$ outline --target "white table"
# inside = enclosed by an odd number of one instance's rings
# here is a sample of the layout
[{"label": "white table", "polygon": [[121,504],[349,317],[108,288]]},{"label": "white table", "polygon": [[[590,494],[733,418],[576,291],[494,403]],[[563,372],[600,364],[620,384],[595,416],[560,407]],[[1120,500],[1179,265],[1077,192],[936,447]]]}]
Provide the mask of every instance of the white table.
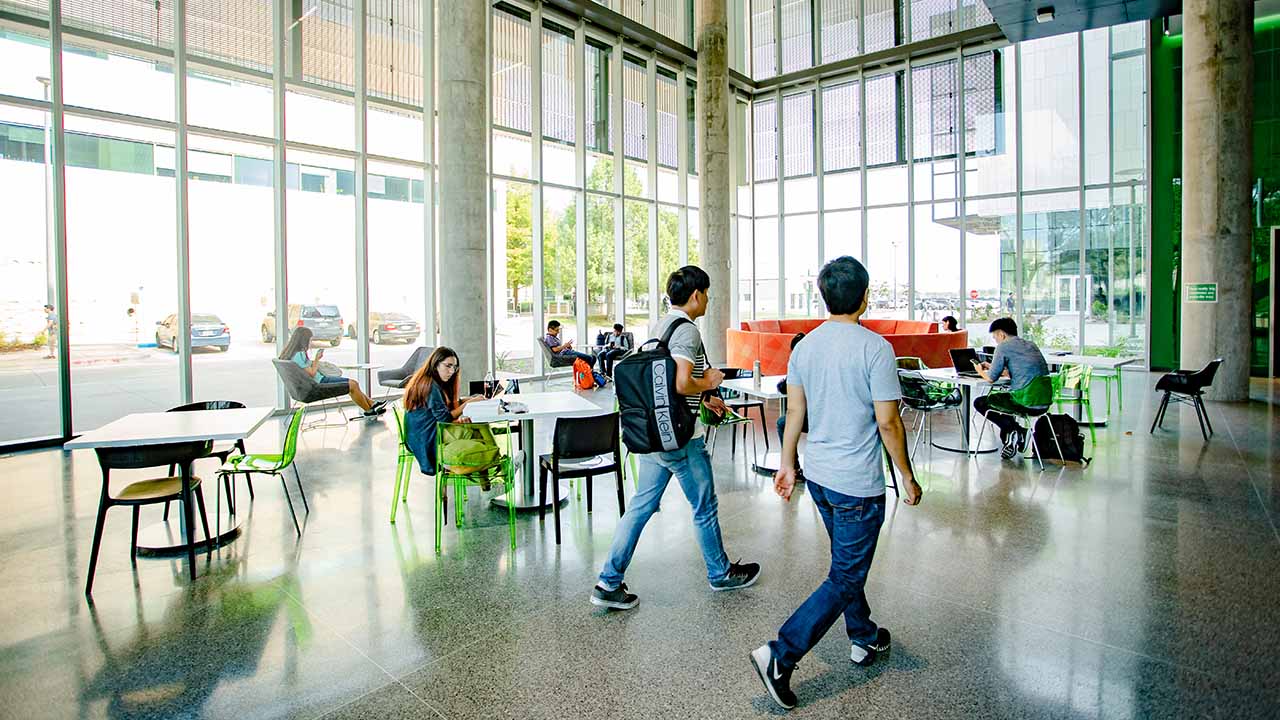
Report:
[{"label": "white table", "polygon": [[[1046,362],[1051,366],[1074,365],[1085,365],[1098,369],[1107,370],[1117,373],[1122,372],[1120,368],[1139,361],[1138,357],[1110,357],[1091,355],[1070,354],[1062,355],[1045,353]],[[1085,425],[1090,423],[1081,420],[1081,405],[1074,402],[1074,415],[1078,424]],[[1106,426],[1108,422],[1108,416],[1094,418],[1092,425],[1096,427]],[[1117,387],[1122,391],[1122,385]]]},{"label": "white table", "polygon": [[[474,422],[481,423],[520,421],[521,443],[523,450],[523,492],[518,494],[513,492],[495,499],[495,503],[504,506],[512,501],[518,510],[539,509],[535,484],[537,459],[533,424],[535,420],[545,420],[563,417],[583,417],[604,414],[609,412],[573,391],[506,394],[501,399],[511,403],[520,403],[528,407],[528,413],[500,413],[498,400],[477,401],[467,404],[464,414]],[[548,504],[565,500],[569,493],[567,481],[558,484],[554,497],[548,499]]]},{"label": "white table", "polygon": [[[271,406],[220,410],[138,413],[122,417],[100,428],[83,434],[63,445],[64,450],[121,448],[189,442],[216,441],[234,441],[250,436],[275,412]],[[139,550],[147,549],[155,554],[184,549],[188,555],[191,578],[195,577],[194,553],[197,543],[193,542],[191,504],[190,467],[183,467],[180,472],[183,482],[184,507],[181,536],[175,535],[166,522],[158,523],[139,533]],[[239,527],[233,522],[231,527],[212,541],[217,544],[238,534]]]},{"label": "white table", "polygon": [[[775,400],[780,401],[780,413],[785,416],[787,409],[787,398],[785,394],[778,391],[778,384],[786,379],[786,375],[761,376],[757,386],[755,377],[739,378],[723,381],[721,385],[723,389],[734,391],[746,396],[759,398],[764,401]],[[759,474],[773,476],[781,465],[781,451],[766,452],[763,458],[757,458],[753,463],[752,470]],[[762,433],[770,430],[766,427],[762,427]]]},{"label": "white table", "polygon": [[962,396],[961,415],[962,420],[961,435],[961,444],[959,448],[947,447],[934,442],[934,446],[944,450],[974,454],[994,452],[997,448],[973,448],[970,441],[971,435],[973,388],[990,388],[994,385],[981,377],[959,376],[953,368],[934,368],[916,371],[912,370],[900,370],[899,373],[907,373],[918,376],[928,381],[949,383],[958,386]]},{"label": "white table", "polygon": [[345,364],[337,364],[339,368],[346,370],[361,371],[357,381],[361,385],[362,389],[370,388],[364,391],[368,394],[371,389],[371,371],[382,369],[385,364],[377,363],[349,363]]}]

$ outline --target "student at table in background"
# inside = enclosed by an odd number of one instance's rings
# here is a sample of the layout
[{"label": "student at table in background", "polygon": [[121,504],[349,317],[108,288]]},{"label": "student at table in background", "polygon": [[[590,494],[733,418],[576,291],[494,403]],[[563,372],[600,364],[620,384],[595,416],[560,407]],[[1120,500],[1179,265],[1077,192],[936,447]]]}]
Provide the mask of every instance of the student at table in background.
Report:
[{"label": "student at table in background", "polygon": [[483,395],[473,395],[459,399],[459,357],[453,349],[442,346],[434,350],[425,364],[412,375],[406,385],[403,403],[406,412],[405,421],[406,446],[414,455],[423,473],[434,476],[436,467],[436,440],[438,423],[467,423],[471,420],[464,415],[465,406],[471,402],[484,399]]},{"label": "student at table in background", "polygon": [[351,398],[364,412],[364,417],[373,417],[385,412],[385,401],[374,401],[366,395],[355,380],[339,375],[325,375],[319,368],[325,351],[320,348],[312,359],[309,354],[313,333],[311,329],[304,327],[298,327],[292,332],[280,358],[290,360],[300,367],[320,385],[345,385]]},{"label": "student at table in background", "polygon": [[592,355],[573,350],[573,339],[561,342],[560,337],[562,326],[558,320],[550,320],[547,325],[546,334],[543,341],[554,355],[570,358],[582,359],[590,365],[594,365],[596,360]]},{"label": "student at table in background", "polygon": [[994,389],[988,394],[973,401],[973,407],[1000,430],[1003,458],[1008,459],[1025,450],[1027,434],[1012,413],[1037,413],[1052,403],[1053,392],[1047,363],[1043,354],[1036,344],[1018,336],[1017,324],[1012,318],[1005,317],[994,320],[988,328],[997,345],[991,363],[974,363],[975,369],[985,381],[994,382],[1006,374],[1010,379],[1010,390]]},{"label": "student at table in background", "polygon": [[614,362],[624,356],[633,349],[631,339],[625,332],[624,326],[617,322],[613,327],[614,332],[606,337],[605,348],[599,356],[601,368],[605,375],[612,377]]},{"label": "student at table in background", "polygon": [[958,321],[954,316],[948,315],[941,318],[941,328],[943,332],[953,333],[959,331]]}]

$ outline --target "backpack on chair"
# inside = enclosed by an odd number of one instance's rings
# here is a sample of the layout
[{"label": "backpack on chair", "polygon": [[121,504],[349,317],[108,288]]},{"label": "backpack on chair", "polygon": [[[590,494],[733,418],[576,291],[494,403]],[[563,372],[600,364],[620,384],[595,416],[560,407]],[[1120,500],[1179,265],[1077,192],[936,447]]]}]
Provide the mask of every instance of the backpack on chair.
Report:
[{"label": "backpack on chair", "polygon": [[[1037,419],[1033,431],[1034,441],[1042,459],[1087,464],[1091,459],[1084,456],[1084,437],[1076,420],[1071,415],[1050,413]],[[1059,446],[1062,450],[1059,458]]]},{"label": "backpack on chair", "polygon": [[596,388],[596,381],[591,367],[583,358],[578,358],[574,360],[573,369],[574,383],[576,388],[584,390],[590,390]]}]

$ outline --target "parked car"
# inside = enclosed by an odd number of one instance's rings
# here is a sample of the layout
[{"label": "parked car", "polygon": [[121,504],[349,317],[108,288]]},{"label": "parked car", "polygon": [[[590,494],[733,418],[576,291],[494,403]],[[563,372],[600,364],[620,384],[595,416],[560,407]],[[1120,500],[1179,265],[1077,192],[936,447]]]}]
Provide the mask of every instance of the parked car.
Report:
[{"label": "parked car", "polygon": [[[369,323],[371,339],[374,344],[413,343],[421,333],[420,325],[407,314],[395,312],[371,312],[369,316]],[[346,336],[353,339],[357,337],[357,331],[354,324],[348,324]]]},{"label": "parked car", "polygon": [[[194,313],[191,319],[191,331],[190,344],[191,348],[214,347],[223,352],[228,352],[231,338],[229,327],[217,316],[212,314]],[[176,353],[178,349],[177,339],[179,332],[179,321],[176,314],[171,314],[164,319],[156,323],[155,341],[158,348],[168,347]]]},{"label": "parked car", "polygon": [[[343,332],[343,320],[337,306],[322,304],[289,304],[287,326],[291,328],[296,327],[307,327],[313,331],[313,342],[328,342],[332,347],[340,346]],[[265,317],[261,327],[261,338],[264,343],[274,343],[277,333],[275,312],[270,310]]]}]

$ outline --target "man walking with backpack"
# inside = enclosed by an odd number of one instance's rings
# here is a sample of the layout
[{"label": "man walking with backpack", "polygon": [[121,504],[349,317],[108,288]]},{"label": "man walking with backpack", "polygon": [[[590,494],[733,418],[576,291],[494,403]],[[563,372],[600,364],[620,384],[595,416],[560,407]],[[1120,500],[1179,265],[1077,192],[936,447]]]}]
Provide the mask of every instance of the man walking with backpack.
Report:
[{"label": "man walking with backpack", "polygon": [[[691,436],[681,447],[662,452],[638,453],[639,465],[638,489],[620,520],[607,558],[590,598],[592,604],[610,609],[627,610],[638,605],[638,597],[628,591],[623,579],[645,525],[655,512],[671,478],[675,476],[692,507],[695,531],[707,568],[707,577],[712,590],[719,591],[746,588],[758,579],[760,568],[756,563],[730,563],[724,549],[718,518],[718,506],[711,463],[704,444],[705,429],[698,425]],[[710,277],[700,267],[689,265],[670,274],[665,290],[673,308],[658,325],[658,335],[665,340],[675,367],[674,389],[695,417],[698,413],[702,395],[719,387],[724,374],[709,365],[699,330],[693,321],[706,314]],[[725,413],[724,403],[718,396],[707,400],[708,409],[716,413]],[[614,370],[621,384],[621,365]],[[662,432],[670,429],[665,423]]]},{"label": "man walking with backpack", "polygon": [[868,272],[857,260],[846,256],[830,261],[821,271],[817,283],[832,318],[807,335],[792,354],[788,366],[788,412],[781,465],[775,479],[775,492],[789,501],[796,482],[797,446],[807,412],[809,430],[804,472],[808,490],[821,516],[830,539],[831,567],[826,579],[780,628],[777,638],[753,651],[749,658],[771,697],[785,710],[795,706],[797,699],[790,687],[790,677],[800,659],[814,647],[842,614],[851,648],[851,662],[865,667],[890,650],[890,631],[873,623],[864,590],[885,514],[885,485],[882,466],[882,448],[886,449],[901,473],[903,498],[908,505],[918,505],[922,492],[913,475],[898,407],[900,389],[894,352],[888,341],[857,323],[867,307]]}]

